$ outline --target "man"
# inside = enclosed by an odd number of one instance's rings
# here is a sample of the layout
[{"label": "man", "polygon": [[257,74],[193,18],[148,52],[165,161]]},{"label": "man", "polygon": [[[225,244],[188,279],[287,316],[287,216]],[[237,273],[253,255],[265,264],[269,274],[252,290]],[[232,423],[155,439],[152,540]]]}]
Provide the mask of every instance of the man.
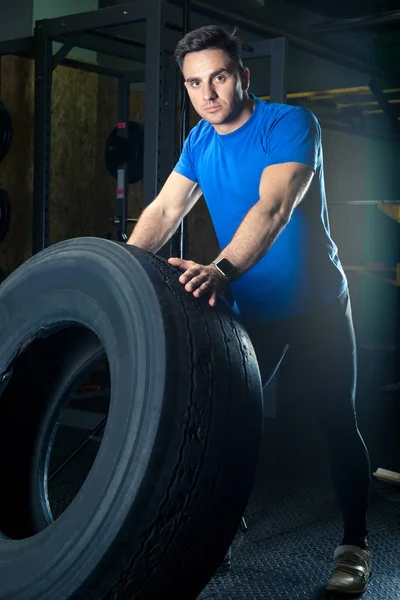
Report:
[{"label": "man", "polygon": [[367,515],[370,487],[370,467],[368,453],[357,426],[355,410],[355,341],[347,283],[330,231],[325,197],[320,127],[314,115],[303,108],[263,102],[249,92],[250,74],[241,61],[239,40],[219,27],[207,26],[191,32],[178,43],[175,56],[182,71],[191,103],[202,119],[189,134],[179,161],[157,198],[144,211],[128,242],[155,253],[168,240],[203,193],[222,249],[209,266],[171,257],[168,262],[184,271],[179,281],[197,298],[205,294],[213,307],[217,297],[229,283],[235,299],[235,305],[248,329],[256,350],[264,384],[268,383],[286,353],[295,357],[294,378],[300,374],[317,400],[315,409],[330,451],[332,476],[344,518],[344,538],[334,553],[335,567],[327,586],[329,590],[346,593],[361,593],[366,589],[371,575],[371,555],[367,542]]}]

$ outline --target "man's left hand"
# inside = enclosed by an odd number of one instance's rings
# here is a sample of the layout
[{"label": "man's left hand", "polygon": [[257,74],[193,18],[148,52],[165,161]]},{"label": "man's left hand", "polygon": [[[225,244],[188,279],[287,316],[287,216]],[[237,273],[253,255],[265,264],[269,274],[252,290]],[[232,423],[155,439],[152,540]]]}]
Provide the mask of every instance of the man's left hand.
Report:
[{"label": "man's left hand", "polygon": [[222,291],[228,284],[228,278],[222,275],[214,265],[202,265],[193,261],[189,261],[178,258],[169,258],[168,262],[172,265],[185,271],[178,280],[185,286],[185,290],[192,293],[196,298],[206,294],[210,296],[209,303],[211,307],[216,305],[218,293]]}]

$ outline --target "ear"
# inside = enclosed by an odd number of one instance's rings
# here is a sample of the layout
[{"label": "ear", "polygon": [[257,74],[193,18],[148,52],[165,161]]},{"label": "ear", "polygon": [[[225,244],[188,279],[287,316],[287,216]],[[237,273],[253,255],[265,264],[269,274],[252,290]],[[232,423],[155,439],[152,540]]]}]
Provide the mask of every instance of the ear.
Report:
[{"label": "ear", "polygon": [[246,92],[247,92],[250,86],[250,71],[248,68],[244,68],[241,75],[242,87],[243,91]]}]

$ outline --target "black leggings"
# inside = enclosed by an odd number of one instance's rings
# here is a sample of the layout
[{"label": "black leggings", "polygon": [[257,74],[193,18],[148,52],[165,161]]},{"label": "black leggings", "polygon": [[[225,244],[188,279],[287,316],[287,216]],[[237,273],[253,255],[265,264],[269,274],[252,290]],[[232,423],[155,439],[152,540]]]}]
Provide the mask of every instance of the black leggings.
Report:
[{"label": "black leggings", "polygon": [[344,543],[355,543],[368,534],[367,517],[371,480],[371,470],[368,452],[358,428],[355,405],[356,375],[356,347],[350,300],[347,290],[340,298],[308,314],[270,323],[246,324],[257,355],[264,387],[269,383],[283,359],[288,365],[291,380],[312,395],[315,414],[323,431],[329,450],[332,478],[344,519]]}]

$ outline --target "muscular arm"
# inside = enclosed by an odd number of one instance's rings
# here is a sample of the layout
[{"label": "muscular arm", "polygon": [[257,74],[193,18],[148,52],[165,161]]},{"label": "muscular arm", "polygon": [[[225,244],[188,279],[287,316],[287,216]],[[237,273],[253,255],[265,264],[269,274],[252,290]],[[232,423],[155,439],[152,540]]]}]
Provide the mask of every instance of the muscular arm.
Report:
[{"label": "muscular arm", "polygon": [[260,199],[247,214],[230,243],[220,252],[220,257],[226,258],[234,264],[237,270],[236,277],[240,277],[261,259],[267,252],[289,221],[294,210],[304,197],[310,186],[313,176],[312,168],[299,163],[292,162],[268,166],[263,172],[259,190]]},{"label": "muscular arm", "polygon": [[199,185],[176,172],[174,170],[167,180],[158,196],[142,213],[127,243],[144,249],[150,252],[155,253],[170,239],[177,229],[182,220],[200,197],[202,192]]}]

